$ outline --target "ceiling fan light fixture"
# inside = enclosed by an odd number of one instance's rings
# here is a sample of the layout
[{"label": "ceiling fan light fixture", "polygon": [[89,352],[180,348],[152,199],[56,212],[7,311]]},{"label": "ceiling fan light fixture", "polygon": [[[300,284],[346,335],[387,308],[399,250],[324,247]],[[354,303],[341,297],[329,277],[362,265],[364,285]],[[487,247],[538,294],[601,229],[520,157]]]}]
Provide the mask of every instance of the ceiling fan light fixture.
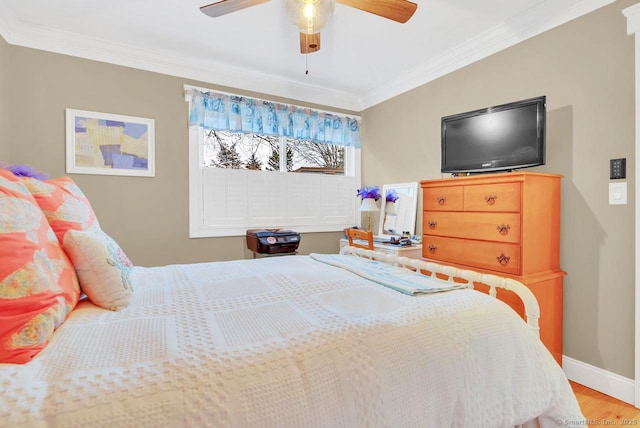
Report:
[{"label": "ceiling fan light fixture", "polygon": [[323,26],[327,23],[333,12],[334,8],[333,0],[285,0],[285,8],[288,16],[291,21],[298,29],[301,33],[308,34],[313,34],[318,33]]}]

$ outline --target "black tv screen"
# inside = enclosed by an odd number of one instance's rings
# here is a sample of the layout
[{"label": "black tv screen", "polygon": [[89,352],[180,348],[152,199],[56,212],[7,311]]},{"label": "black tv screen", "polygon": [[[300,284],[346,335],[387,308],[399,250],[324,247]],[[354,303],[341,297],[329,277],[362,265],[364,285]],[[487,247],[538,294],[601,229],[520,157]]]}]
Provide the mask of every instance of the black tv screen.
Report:
[{"label": "black tv screen", "polygon": [[546,103],[546,96],[534,98],[449,116],[443,117],[441,124],[441,173],[463,173],[510,170],[541,165],[545,165]]}]

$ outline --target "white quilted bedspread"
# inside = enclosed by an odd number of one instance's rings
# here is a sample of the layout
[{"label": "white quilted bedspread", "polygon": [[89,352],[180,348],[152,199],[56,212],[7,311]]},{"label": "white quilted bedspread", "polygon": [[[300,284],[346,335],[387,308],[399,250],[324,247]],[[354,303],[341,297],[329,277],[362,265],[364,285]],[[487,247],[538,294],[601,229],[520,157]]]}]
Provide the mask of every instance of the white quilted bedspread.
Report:
[{"label": "white quilted bedspread", "polygon": [[79,304],[45,350],[27,365],[0,364],[0,426],[7,427],[285,427],[509,427],[537,418],[542,427],[584,425],[578,405],[563,372],[518,316],[504,304],[472,290],[459,290],[419,297],[407,296],[336,267],[314,261],[306,256],[286,256],[251,260],[133,269],[134,296],[130,307],[117,313],[103,310],[86,301]]}]

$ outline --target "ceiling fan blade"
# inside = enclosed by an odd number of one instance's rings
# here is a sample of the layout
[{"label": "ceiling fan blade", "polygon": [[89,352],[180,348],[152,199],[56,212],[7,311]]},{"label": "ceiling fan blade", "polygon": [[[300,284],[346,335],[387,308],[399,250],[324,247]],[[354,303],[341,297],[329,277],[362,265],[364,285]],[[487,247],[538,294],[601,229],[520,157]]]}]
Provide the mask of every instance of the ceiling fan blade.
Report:
[{"label": "ceiling fan blade", "polygon": [[374,1],[368,0],[334,0],[338,3],[364,11],[401,23],[407,22],[412,16],[417,8],[417,4],[406,0],[378,0]]},{"label": "ceiling fan blade", "polygon": [[300,50],[301,54],[307,54],[319,51],[320,49],[320,33],[307,34],[300,32]]},{"label": "ceiling fan blade", "polygon": [[211,17],[217,17],[266,2],[270,0],[221,0],[214,3],[200,7],[200,10],[205,14]]}]

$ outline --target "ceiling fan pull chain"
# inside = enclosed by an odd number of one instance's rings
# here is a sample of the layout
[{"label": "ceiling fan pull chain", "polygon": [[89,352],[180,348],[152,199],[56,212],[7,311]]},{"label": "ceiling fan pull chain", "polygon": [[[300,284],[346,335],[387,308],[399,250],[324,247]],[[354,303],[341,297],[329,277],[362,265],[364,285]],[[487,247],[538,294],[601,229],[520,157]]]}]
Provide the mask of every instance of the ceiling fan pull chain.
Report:
[{"label": "ceiling fan pull chain", "polygon": [[309,74],[308,65],[308,55],[309,54],[305,55],[305,67],[306,65],[305,75],[308,75]]}]

